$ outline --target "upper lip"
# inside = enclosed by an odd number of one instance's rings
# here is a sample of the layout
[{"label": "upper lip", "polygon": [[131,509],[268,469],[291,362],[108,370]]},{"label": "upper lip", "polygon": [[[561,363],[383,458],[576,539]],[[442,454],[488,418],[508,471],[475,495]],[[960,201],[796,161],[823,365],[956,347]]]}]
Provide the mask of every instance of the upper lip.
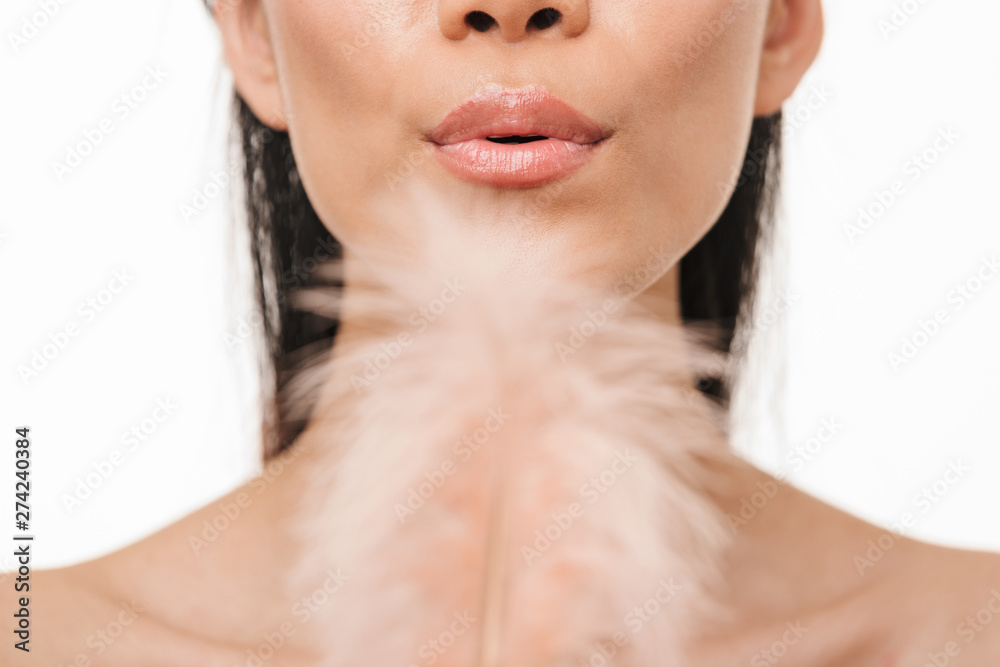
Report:
[{"label": "upper lip", "polygon": [[472,97],[455,108],[432,130],[428,138],[436,144],[446,145],[479,138],[515,136],[542,136],[582,144],[592,144],[604,139],[606,135],[598,123],[543,89],[529,88],[516,90],[506,89],[488,91]]}]

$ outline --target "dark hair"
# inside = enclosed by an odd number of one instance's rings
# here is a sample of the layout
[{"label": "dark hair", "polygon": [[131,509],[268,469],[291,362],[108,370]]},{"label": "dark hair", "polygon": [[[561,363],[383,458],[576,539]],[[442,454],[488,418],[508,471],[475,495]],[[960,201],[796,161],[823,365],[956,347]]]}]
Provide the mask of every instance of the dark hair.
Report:
[{"label": "dark hair", "polygon": [[[255,279],[256,304],[264,324],[265,354],[263,360],[264,453],[267,458],[289,448],[305,426],[306,419],[291,419],[280,398],[297,365],[314,353],[330,352],[339,322],[294,308],[288,297],[294,288],[320,284],[313,271],[322,259],[341,256],[341,247],[320,221],[300,182],[288,134],[271,130],[260,121],[237,93],[234,98],[235,128],[243,152],[245,201]],[[751,316],[759,265],[773,217],[773,207],[779,177],[781,113],[754,120],[743,168],[736,178],[734,192],[716,224],[680,261],[681,314],[686,322],[708,320],[717,324],[723,334],[717,344],[720,351],[731,352],[737,323]],[[699,389],[725,407],[729,404],[731,388],[720,378],[700,378]]]}]

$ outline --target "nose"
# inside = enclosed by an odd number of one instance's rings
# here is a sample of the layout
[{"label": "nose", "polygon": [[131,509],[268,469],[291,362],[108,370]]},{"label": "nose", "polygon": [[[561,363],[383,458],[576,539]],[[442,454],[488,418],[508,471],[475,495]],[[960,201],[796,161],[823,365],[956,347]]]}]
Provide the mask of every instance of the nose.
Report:
[{"label": "nose", "polygon": [[513,43],[524,40],[533,32],[554,31],[567,38],[577,37],[584,32],[589,24],[589,0],[439,0],[439,23],[442,34],[450,40],[463,40],[473,31],[481,33],[497,32],[502,41]]}]

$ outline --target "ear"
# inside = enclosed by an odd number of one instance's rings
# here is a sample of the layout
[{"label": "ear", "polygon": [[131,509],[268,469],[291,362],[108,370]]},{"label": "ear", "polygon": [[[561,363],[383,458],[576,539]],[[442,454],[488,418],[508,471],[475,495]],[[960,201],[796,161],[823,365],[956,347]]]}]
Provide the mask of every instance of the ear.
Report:
[{"label": "ear", "polygon": [[287,119],[281,94],[268,19],[261,0],[214,0],[213,13],[220,30],[226,60],[233,74],[236,90],[261,122],[276,131],[288,131]]},{"label": "ear", "polygon": [[768,116],[780,110],[782,105],[791,95],[818,53],[823,37],[823,14],[820,0],[772,0],[767,25],[761,60],[754,116]]}]

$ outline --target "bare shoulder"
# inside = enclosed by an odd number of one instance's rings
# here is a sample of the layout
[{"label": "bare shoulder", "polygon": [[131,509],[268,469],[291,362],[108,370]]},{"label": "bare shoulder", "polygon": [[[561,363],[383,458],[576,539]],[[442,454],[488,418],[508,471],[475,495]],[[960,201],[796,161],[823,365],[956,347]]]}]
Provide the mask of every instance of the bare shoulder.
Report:
[{"label": "bare shoulder", "polygon": [[125,614],[118,614],[113,604],[92,587],[86,576],[87,568],[78,566],[32,571],[25,577],[16,572],[5,575],[19,585],[17,590],[12,586],[2,598],[2,612],[6,618],[15,617],[19,632],[15,641],[5,641],[0,653],[0,665],[93,665],[95,658],[107,652],[114,640],[110,635],[117,633],[118,627],[99,623],[96,619],[121,617],[124,622],[129,620]]},{"label": "bare shoulder", "polygon": [[743,462],[726,471],[724,490],[718,497],[720,509],[732,517],[733,544],[728,556],[721,601],[733,613],[730,621],[715,625],[691,647],[698,664],[710,667],[737,664],[772,664],[780,657],[782,665],[818,667],[849,664],[859,666],[924,664],[931,654],[951,667],[993,664],[1000,651],[1000,554],[954,549],[914,540],[888,527],[874,525],[828,504]]},{"label": "bare shoulder", "polygon": [[[287,540],[277,540],[274,517],[283,515],[283,496],[275,480],[268,484],[253,480],[145,538],[107,555],[63,568],[30,572],[30,628],[29,653],[14,649],[8,641],[0,651],[0,665],[34,665],[74,667],[168,667],[196,664],[206,667],[229,667],[246,661],[242,646],[252,646],[274,623],[273,615],[288,610],[289,600],[252,600],[249,592],[258,592],[260,582],[281,571]],[[3,594],[0,612],[13,618],[18,603],[12,594]],[[291,648],[271,664],[283,667],[298,656]],[[244,604],[228,604],[235,600],[245,600]]]}]

